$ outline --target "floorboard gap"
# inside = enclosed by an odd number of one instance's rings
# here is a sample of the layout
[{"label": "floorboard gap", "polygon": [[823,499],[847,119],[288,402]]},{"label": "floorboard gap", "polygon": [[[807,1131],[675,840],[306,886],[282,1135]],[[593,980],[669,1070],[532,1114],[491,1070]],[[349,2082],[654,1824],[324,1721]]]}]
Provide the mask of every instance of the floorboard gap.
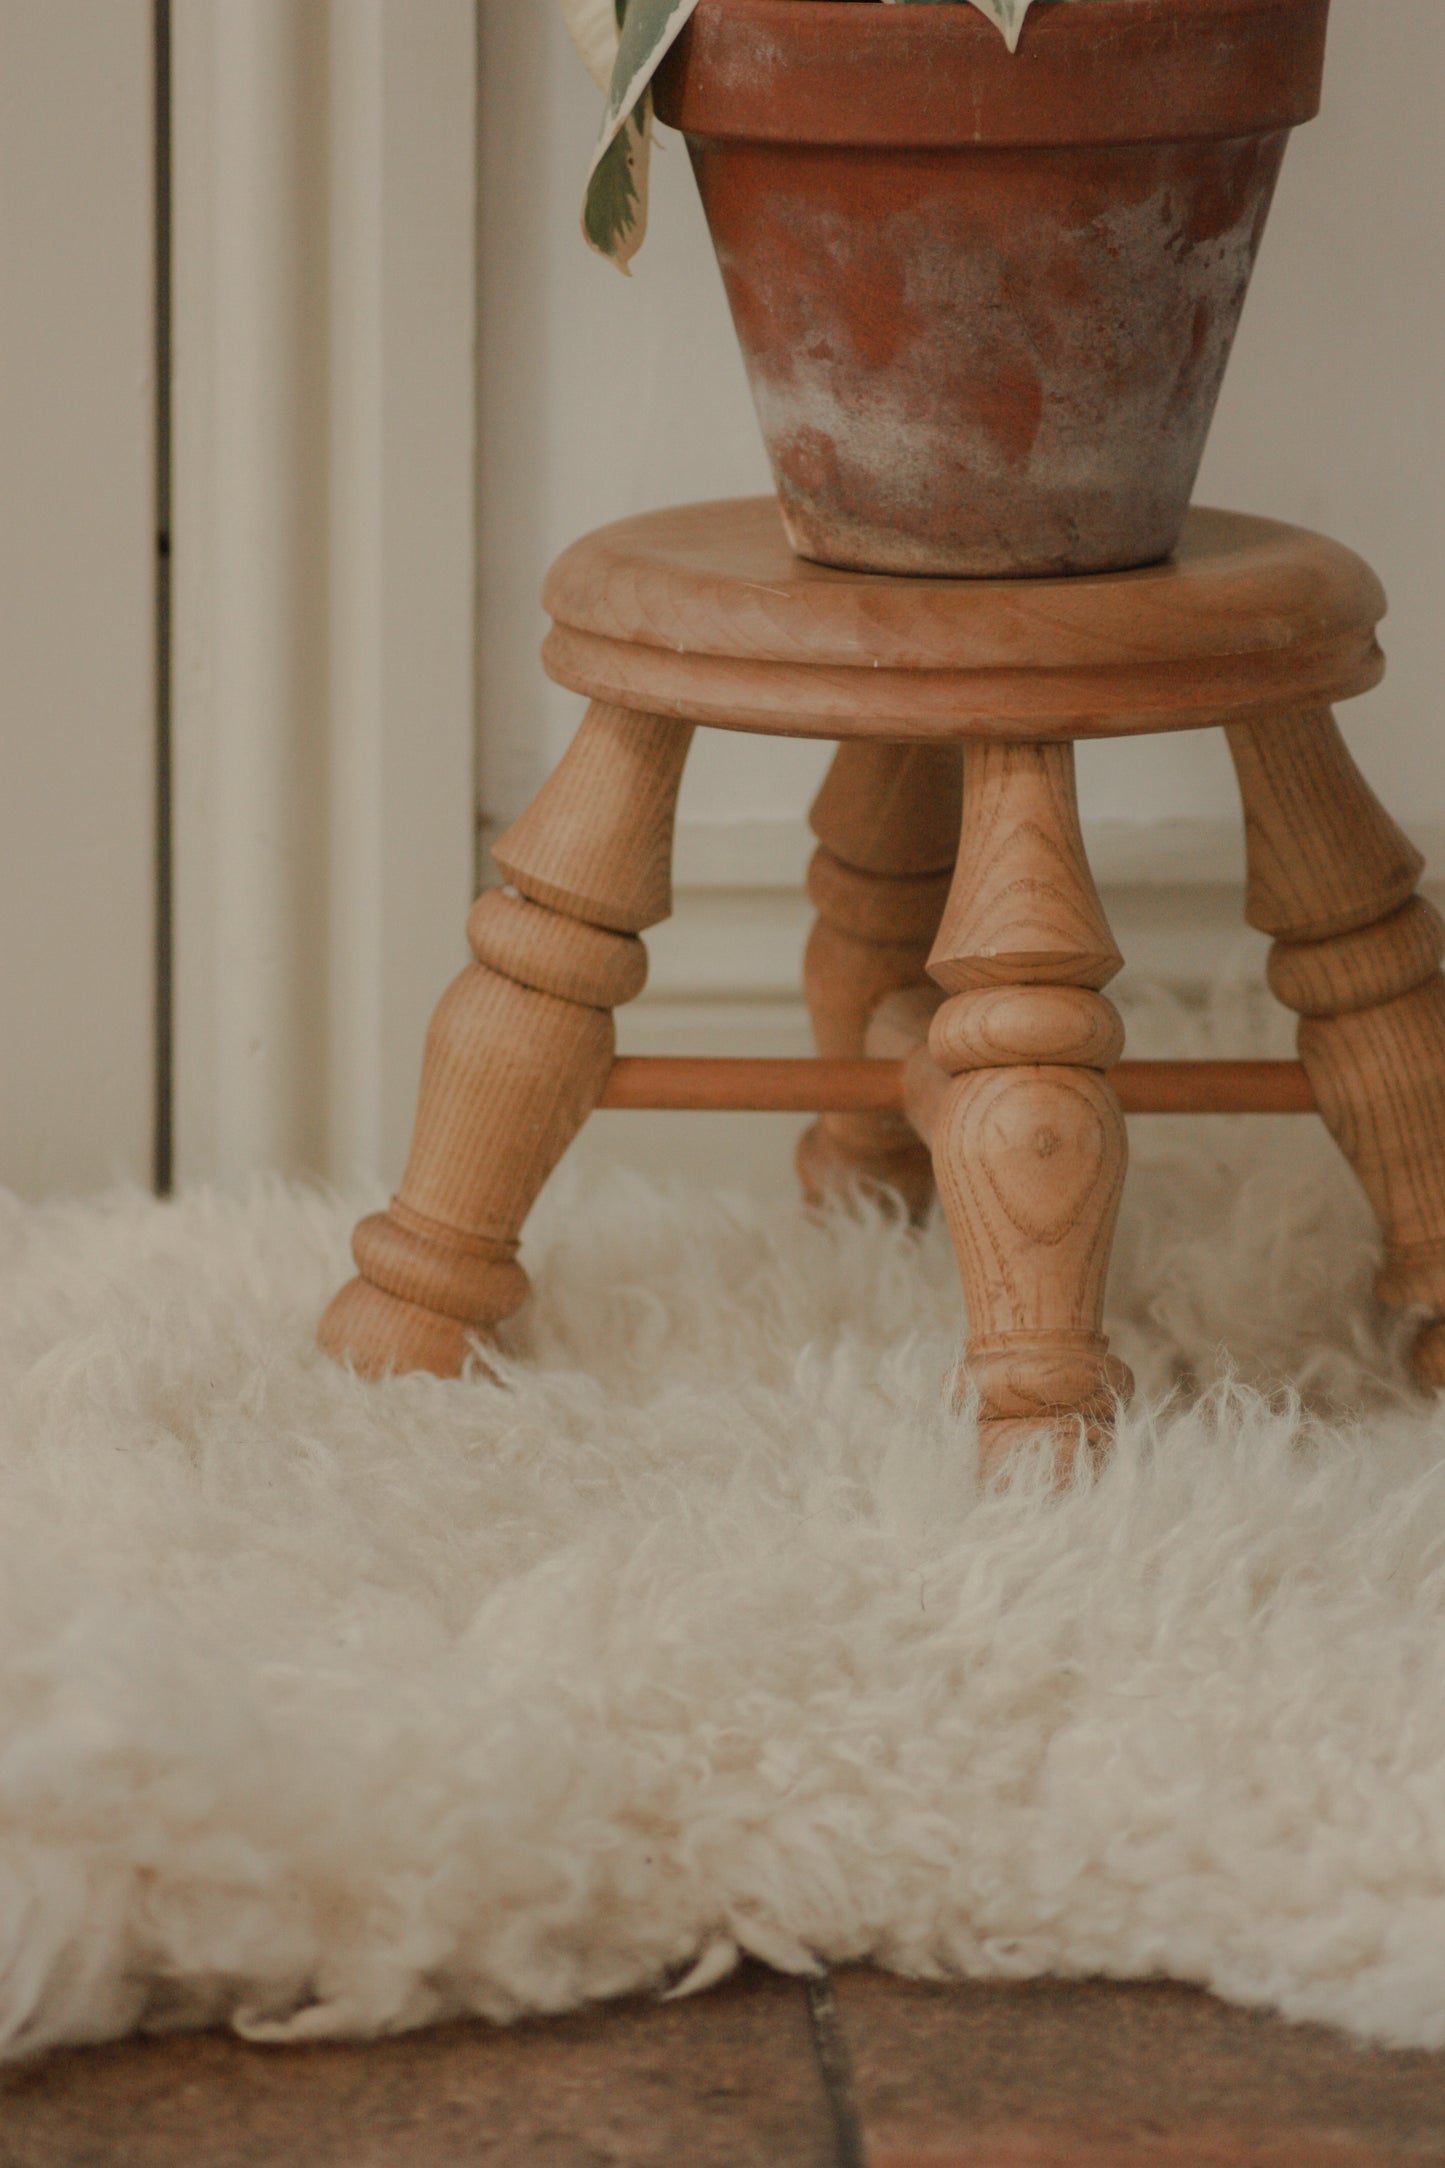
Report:
[{"label": "floorboard gap", "polygon": [[854,2092],[850,2059],[840,2023],[831,1978],[827,1974],[806,1980],[805,1984],[814,2046],[834,2128],[836,2168],[867,2168],[865,2145]]}]

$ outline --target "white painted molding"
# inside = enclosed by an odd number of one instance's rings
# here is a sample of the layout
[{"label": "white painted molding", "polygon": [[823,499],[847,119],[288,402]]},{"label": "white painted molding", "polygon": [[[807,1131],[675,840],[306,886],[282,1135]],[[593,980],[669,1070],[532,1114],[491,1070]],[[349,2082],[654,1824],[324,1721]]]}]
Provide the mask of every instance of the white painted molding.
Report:
[{"label": "white painted molding", "polygon": [[[1115,821],[1084,823],[1090,862],[1101,886],[1220,885],[1243,879],[1243,843],[1240,823],[1182,818],[1163,818],[1146,822]],[[814,842],[805,818],[683,823],[678,828],[674,878],[680,890],[800,887]]]},{"label": "white painted molding", "polygon": [[421,1036],[438,989],[464,954],[462,928],[473,882],[475,20],[472,0],[186,0],[174,15],[174,655],[177,1166],[183,1177],[303,1169],[341,1178],[398,1169],[409,1127]]},{"label": "white painted molding", "polygon": [[[1237,885],[1244,877],[1243,834],[1241,821],[1164,817],[1147,821],[1084,821],[1084,835],[1091,866],[1101,888],[1169,888]],[[804,817],[789,819],[680,823],[676,840],[673,877],[679,890],[800,887],[814,842]],[[1410,824],[1407,813],[1400,816],[1427,861],[1426,885],[1445,885],[1445,829]]]},{"label": "white painted molding", "polygon": [[[1163,817],[1146,821],[1084,821],[1085,837],[1091,865],[1101,887],[1144,887],[1215,886],[1241,883],[1244,873],[1242,824],[1237,820]],[[674,866],[678,889],[775,888],[800,886],[814,842],[803,817],[792,819],[681,823],[678,830]],[[1428,860],[1427,882],[1445,881],[1445,830],[1409,824],[1408,809],[1393,808]]]},{"label": "white painted molding", "polygon": [[[800,960],[812,917],[802,883],[813,840],[803,819],[682,824],[676,837],[674,916],[649,934],[650,980],[641,1001],[619,1021],[624,1046],[636,1052],[725,1050],[729,1028],[755,1039],[760,1016],[773,1015],[768,1037],[796,1035],[801,1015]],[[1201,988],[1222,971],[1262,971],[1266,943],[1242,922],[1243,848],[1239,823],[1167,818],[1159,821],[1085,823],[1086,843],[1108,914],[1131,975],[1155,977],[1184,991]],[[1428,829],[1417,837],[1432,869],[1445,867],[1445,834]],[[1435,880],[1426,878],[1438,901],[1445,901]]]},{"label": "white painted molding", "polygon": [[330,1172],[400,1174],[411,1135],[424,1032],[441,990],[468,958],[464,920],[476,887],[476,0],[332,0],[332,705],[331,1059],[327,1165]]}]

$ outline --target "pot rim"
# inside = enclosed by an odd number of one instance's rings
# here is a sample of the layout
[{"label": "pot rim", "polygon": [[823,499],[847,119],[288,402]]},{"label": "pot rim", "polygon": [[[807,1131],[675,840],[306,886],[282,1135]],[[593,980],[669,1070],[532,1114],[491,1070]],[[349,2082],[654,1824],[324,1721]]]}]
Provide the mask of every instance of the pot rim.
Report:
[{"label": "pot rim", "polygon": [[968,4],[884,6],[881,0],[701,0],[660,68],[654,86],[657,116],[692,137],[814,147],[847,146],[922,150],[1103,145],[1246,136],[1286,129],[1315,116],[1319,106],[1329,0],[1035,0],[1014,55],[991,22]]}]

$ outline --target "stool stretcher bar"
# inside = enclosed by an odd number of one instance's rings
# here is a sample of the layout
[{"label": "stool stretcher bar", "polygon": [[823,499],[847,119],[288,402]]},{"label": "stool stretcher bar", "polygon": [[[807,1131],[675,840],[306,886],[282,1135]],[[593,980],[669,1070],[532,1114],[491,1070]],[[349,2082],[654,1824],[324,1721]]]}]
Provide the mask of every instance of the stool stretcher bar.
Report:
[{"label": "stool stretcher bar", "polygon": [[[907,1060],[653,1057],[619,1057],[614,1063],[598,1104],[613,1109],[810,1112],[892,1111],[906,1113],[926,1138],[925,1112],[950,1081],[922,1048]],[[1316,1110],[1316,1099],[1302,1064],[1283,1060],[1124,1061],[1108,1073],[1125,1113],[1308,1113]]]}]

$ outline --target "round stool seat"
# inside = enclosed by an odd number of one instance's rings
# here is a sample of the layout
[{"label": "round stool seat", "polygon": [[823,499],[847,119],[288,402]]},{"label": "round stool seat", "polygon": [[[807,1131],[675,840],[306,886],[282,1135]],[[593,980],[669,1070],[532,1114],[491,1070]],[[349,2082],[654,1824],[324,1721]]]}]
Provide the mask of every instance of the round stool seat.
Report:
[{"label": "round stool seat", "polygon": [[682,507],[614,523],[573,544],[550,571],[543,600],[554,622],[542,655],[553,680],[610,706],[767,735],[909,739],[1073,739],[1197,728],[1342,700],[1376,685],[1384,669],[1374,630],[1385,610],[1385,594],[1370,568],[1351,551],[1315,533],[1263,518],[1194,508],[1172,559],[1126,573],[990,581],[869,575],[821,567],[793,556],[772,497]]}]

